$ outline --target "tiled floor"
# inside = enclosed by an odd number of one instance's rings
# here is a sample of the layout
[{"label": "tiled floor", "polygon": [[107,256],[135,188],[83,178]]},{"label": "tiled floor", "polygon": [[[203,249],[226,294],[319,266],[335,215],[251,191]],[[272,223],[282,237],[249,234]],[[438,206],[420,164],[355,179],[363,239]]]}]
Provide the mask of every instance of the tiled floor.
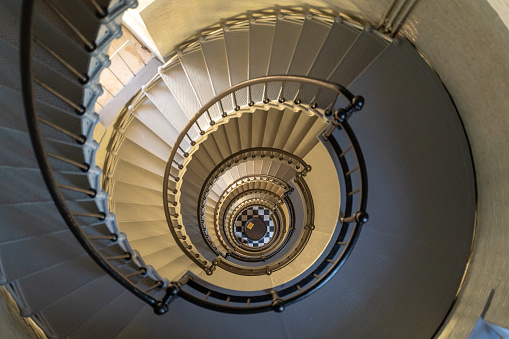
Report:
[{"label": "tiled floor", "polygon": [[[242,211],[238,216],[235,222],[235,237],[245,243],[247,246],[255,248],[262,247],[270,241],[274,235],[275,231],[274,215],[271,211],[261,206],[251,206]],[[261,219],[268,225],[267,232],[264,237],[259,240],[255,241],[248,238],[243,232],[243,228],[248,220],[252,219],[253,217],[257,217]]]}]

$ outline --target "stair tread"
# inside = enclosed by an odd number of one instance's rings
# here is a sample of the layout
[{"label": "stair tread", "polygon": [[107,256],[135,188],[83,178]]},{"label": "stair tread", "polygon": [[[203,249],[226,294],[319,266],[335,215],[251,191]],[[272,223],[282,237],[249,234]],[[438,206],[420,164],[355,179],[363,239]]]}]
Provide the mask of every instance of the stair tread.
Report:
[{"label": "stair tread", "polygon": [[134,119],[127,128],[122,134],[124,136],[149,152],[155,155],[163,161],[167,161],[171,150],[171,146],[169,145],[156,134],[138,120]]},{"label": "stair tread", "polygon": [[329,81],[341,83],[343,86],[348,87],[363,70],[388,46],[388,42],[379,37],[369,29],[365,28],[354,42],[341,61],[333,72],[329,77]]},{"label": "stair tread", "polygon": [[145,150],[145,149],[126,138],[118,149],[118,152],[116,156],[125,161],[154,173],[160,176],[164,175],[165,168],[167,163],[158,157]]},{"label": "stair tread", "polygon": [[294,74],[307,75],[323,45],[324,42],[331,27],[326,23],[320,20],[316,20],[312,15],[308,15],[305,20],[301,29],[299,39],[294,52],[293,57],[288,69],[287,74]]},{"label": "stair tread", "polygon": [[[153,311],[150,307],[127,291],[125,291],[95,315],[94,315],[78,328],[73,331],[69,336],[71,338],[78,338],[87,339],[97,335],[97,329],[101,328],[101,335],[107,338],[113,338],[122,331],[139,312],[145,308],[149,308]],[[118,317],[120,313],[122,316]]]},{"label": "stair tread", "polygon": [[[230,81],[230,86],[232,86],[248,79],[248,60],[249,38],[249,27],[244,24],[236,24],[224,28],[224,37],[226,48],[226,54],[228,62]],[[235,92],[236,99],[239,106],[243,106],[247,105],[248,99],[248,92],[245,88]]]},{"label": "stair tread", "polygon": [[[42,271],[17,280],[17,284],[23,292],[23,296],[29,306],[28,310],[22,310],[26,314],[33,314],[38,312],[56,302],[62,298],[89,283],[105,275],[105,274],[89,256],[84,256],[66,261],[47,270]],[[67,277],[64,279],[55,279],[55,277]],[[40,293],[41,289],[46,293]]]},{"label": "stair tread", "polygon": [[113,211],[117,216],[118,221],[138,221],[161,220],[165,218],[163,206],[149,205],[135,203],[125,202],[115,202],[115,205]]},{"label": "stair tread", "polygon": [[[269,19],[258,19],[250,22],[249,37],[249,78],[251,79],[259,77],[266,76],[268,71],[271,54],[272,44],[275,32],[275,18]],[[252,100],[255,102],[260,102],[263,98],[263,84],[251,86]],[[270,20],[273,22],[268,22]]]},{"label": "stair tread", "polygon": [[[189,80],[198,99],[200,106],[204,105],[215,96],[214,90],[212,86],[204,56],[201,48],[197,48],[191,51],[183,53],[179,56],[180,61]],[[209,111],[213,119],[216,120],[222,116],[217,106],[213,106]]]},{"label": "stair tread", "polygon": [[311,77],[323,79],[328,78],[334,69],[341,60],[355,40],[359,34],[359,31],[353,29],[347,25],[336,20],[335,21],[328,34],[323,44],[321,49],[314,62],[312,67],[309,72],[309,76]]},{"label": "stair tread", "polygon": [[164,81],[157,81],[150,89],[145,91],[145,93],[148,99],[141,103],[139,107],[134,111],[134,115],[150,128],[154,132],[164,140],[168,144],[172,146],[175,142],[180,132],[186,125],[188,118],[181,108],[173,95],[169,90]]},{"label": "stair tread", "polygon": [[82,325],[91,317],[96,314],[114,300],[118,296],[123,293],[124,289],[122,286],[108,276],[102,277],[68,295],[40,312],[49,322],[56,332],[61,336],[67,336]]}]

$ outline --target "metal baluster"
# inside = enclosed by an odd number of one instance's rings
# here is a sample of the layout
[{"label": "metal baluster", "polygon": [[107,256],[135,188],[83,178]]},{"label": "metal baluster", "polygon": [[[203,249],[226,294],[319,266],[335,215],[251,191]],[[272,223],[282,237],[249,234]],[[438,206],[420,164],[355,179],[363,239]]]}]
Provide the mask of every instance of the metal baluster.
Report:
[{"label": "metal baluster", "polygon": [[129,38],[128,40],[129,42],[131,46],[132,46],[136,53],[138,57],[142,62],[146,67],[146,64],[142,57],[140,55],[137,49],[135,44],[133,44],[133,43]]},{"label": "metal baluster", "polygon": [[163,282],[159,281],[156,284],[149,288],[144,291],[146,293],[147,293],[156,288],[158,288],[163,285]]},{"label": "metal baluster", "polygon": [[285,307],[283,302],[278,296],[275,290],[273,290],[271,291],[272,297],[272,305],[271,303],[272,308],[274,311],[279,313],[284,311]]},{"label": "metal baluster", "polygon": [[177,176],[175,176],[170,173],[169,176],[173,178],[175,182],[177,182],[181,179]]},{"label": "metal baluster", "polygon": [[347,172],[345,175],[349,176],[350,174],[358,170],[359,170],[359,166],[358,166],[353,169]]},{"label": "metal baluster", "polygon": [[249,98],[248,102],[248,106],[252,106],[254,105],[254,101],[252,99],[252,90],[251,86],[248,86],[248,98]]},{"label": "metal baluster", "polygon": [[283,80],[281,87],[280,94],[278,100],[279,103],[284,103],[285,101],[284,93],[285,87],[285,83]]},{"label": "metal baluster", "polygon": [[299,84],[299,88],[294,99],[294,103],[298,105],[301,103],[301,99],[300,97],[302,92],[303,84],[301,81]]},{"label": "metal baluster", "polygon": [[63,189],[70,190],[82,193],[84,193],[90,196],[90,197],[94,197],[97,195],[97,191],[94,189],[84,189],[76,187],[74,187],[62,184],[58,184],[59,187]]},{"label": "metal baluster", "polygon": [[105,260],[109,261],[114,260],[123,259],[130,260],[132,256],[130,253],[126,252],[122,255],[113,256],[109,257],[105,257]]},{"label": "metal baluster", "polygon": [[345,156],[351,149],[352,151],[353,146],[351,145],[347,147],[348,148],[344,150],[339,156],[339,158],[341,158]]},{"label": "metal baluster", "polygon": [[37,43],[44,49],[54,57],[62,64],[73,73],[78,77],[80,84],[84,84],[88,83],[89,79],[88,75],[87,74],[83,74],[79,72],[62,58],[55,52],[48,47],[48,46],[38,39],[33,40]]},{"label": "metal baluster", "polygon": [[205,133],[205,131],[201,129],[200,125],[199,124],[197,120],[195,123],[197,125],[200,135],[204,135]]},{"label": "metal baluster", "polygon": [[106,216],[106,214],[102,212],[98,213],[79,212],[73,212],[71,213],[75,216],[90,217],[97,218],[100,220],[105,220]]},{"label": "metal baluster", "polygon": [[332,115],[332,113],[334,106],[338,99],[340,95],[340,93],[336,93],[334,100],[329,105],[325,110],[325,115],[328,116]]},{"label": "metal baluster", "polygon": [[52,158],[60,160],[75,166],[81,169],[86,172],[87,171],[91,168],[90,167],[88,164],[82,163],[77,162],[58,155],[51,153],[47,153],[48,157],[52,157]]},{"label": "metal baluster", "polygon": [[360,192],[362,190],[360,188],[358,189],[348,193],[349,196],[350,194],[350,196]]},{"label": "metal baluster", "polygon": [[86,141],[86,137],[82,135],[77,135],[64,129],[61,127],[46,120],[42,118],[38,118],[38,120],[42,123],[51,127],[69,136],[74,139],[80,144],[84,144]]},{"label": "metal baluster", "polygon": [[227,113],[226,113],[222,104],[222,102],[220,99],[218,102],[221,113],[222,112],[221,116],[224,118],[227,117]]},{"label": "metal baluster", "polygon": [[105,68],[108,69],[113,76],[119,81],[124,88],[125,88],[125,85],[118,77],[110,68],[110,67]]},{"label": "metal baluster", "polygon": [[211,293],[211,291],[209,290],[203,299],[205,302],[207,300]]},{"label": "metal baluster", "polygon": [[143,275],[147,273],[147,269],[145,268],[141,268],[140,270],[124,275],[125,278],[130,278],[137,275],[143,274]]},{"label": "metal baluster", "polygon": [[185,152],[180,145],[179,147],[178,145],[178,149],[182,152],[184,157],[188,157],[189,155],[189,153]]},{"label": "metal baluster", "polygon": [[315,95],[311,101],[310,106],[313,110],[314,109],[318,107],[317,101],[322,89],[323,88],[319,86],[315,94]]},{"label": "metal baluster", "polygon": [[86,47],[87,51],[91,52],[95,50],[97,46],[96,46],[95,42],[90,42],[65,16],[51,0],[45,0],[48,4],[53,10],[74,32],[78,37],[78,38],[84,42]]},{"label": "metal baluster", "polygon": [[74,103],[73,102],[62,95],[55,90],[36,78],[34,78],[34,82],[38,84],[59,98],[70,106],[74,108],[76,113],[80,114],[84,114],[85,112],[85,107],[81,105],[78,105]]},{"label": "metal baluster", "polygon": [[268,97],[268,92],[267,94],[268,88],[268,83],[264,83],[263,101],[264,104],[266,104],[270,102],[270,99]]},{"label": "metal baluster", "polygon": [[206,113],[209,119],[209,123],[211,127],[212,126],[216,123],[215,122],[212,118],[208,110],[207,109]]},{"label": "metal baluster", "polygon": [[87,236],[87,239],[90,240],[106,240],[117,241],[118,239],[118,235],[116,234],[110,234],[112,235],[102,236]]},{"label": "metal baluster", "polygon": [[99,18],[103,18],[107,16],[108,14],[108,13],[106,9],[101,7],[99,4],[97,4],[95,0],[90,0],[93,6],[95,7],[96,11],[97,14]]},{"label": "metal baluster", "polygon": [[186,135],[190,142],[191,146],[194,146],[196,143],[189,135],[187,132]]},{"label": "metal baluster", "polygon": [[183,169],[183,165],[178,163],[175,159],[172,159],[172,162],[176,164],[179,169]]},{"label": "metal baluster", "polygon": [[106,92],[110,94],[112,98],[113,96],[114,98],[114,94],[107,88],[102,84],[100,84],[103,89],[107,91]]},{"label": "metal baluster", "polygon": [[125,60],[121,55],[120,52],[129,41],[128,39],[115,53],[110,59],[115,55],[118,55],[120,58],[124,63],[133,75],[134,76],[136,76],[135,72],[133,71]]},{"label": "metal baluster", "polygon": [[236,96],[236,92],[233,92],[232,95],[234,105],[234,109],[235,111],[239,111],[240,110],[240,106],[238,105]]}]

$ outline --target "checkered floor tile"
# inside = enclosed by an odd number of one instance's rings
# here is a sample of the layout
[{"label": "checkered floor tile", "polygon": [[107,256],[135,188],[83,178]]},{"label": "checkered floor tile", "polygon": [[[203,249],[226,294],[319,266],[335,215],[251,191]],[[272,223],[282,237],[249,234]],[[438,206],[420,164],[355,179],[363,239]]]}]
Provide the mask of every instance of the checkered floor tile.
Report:
[{"label": "checkered floor tile", "polygon": [[[237,218],[235,222],[235,237],[242,240],[247,246],[254,247],[261,247],[269,242],[272,238],[274,234],[275,230],[273,215],[271,211],[261,206],[251,206],[240,213]],[[268,224],[267,232],[261,240],[254,241],[248,238],[243,232],[243,227],[245,223],[254,217],[258,217],[264,221]]]}]

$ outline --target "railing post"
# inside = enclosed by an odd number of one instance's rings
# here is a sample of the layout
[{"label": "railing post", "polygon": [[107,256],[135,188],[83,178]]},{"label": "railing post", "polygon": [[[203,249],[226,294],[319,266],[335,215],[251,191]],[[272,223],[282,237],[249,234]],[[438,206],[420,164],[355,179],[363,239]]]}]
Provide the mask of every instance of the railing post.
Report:
[{"label": "railing post", "polygon": [[328,140],[334,129],[342,123],[348,120],[355,112],[359,111],[363,108],[364,104],[364,98],[361,96],[354,96],[350,103],[346,108],[342,108],[334,112],[327,128],[322,135],[324,140]]},{"label": "railing post", "polygon": [[158,302],[154,306],[154,312],[158,315],[162,315],[168,312],[169,308],[169,304],[174,300],[180,291],[183,285],[185,285],[189,279],[186,275],[184,278],[177,282],[173,282],[168,285],[165,296]]},{"label": "railing post", "polygon": [[271,306],[274,311],[278,313],[284,312],[285,306],[282,300],[280,299],[275,290],[272,290],[271,293],[273,298]]}]

